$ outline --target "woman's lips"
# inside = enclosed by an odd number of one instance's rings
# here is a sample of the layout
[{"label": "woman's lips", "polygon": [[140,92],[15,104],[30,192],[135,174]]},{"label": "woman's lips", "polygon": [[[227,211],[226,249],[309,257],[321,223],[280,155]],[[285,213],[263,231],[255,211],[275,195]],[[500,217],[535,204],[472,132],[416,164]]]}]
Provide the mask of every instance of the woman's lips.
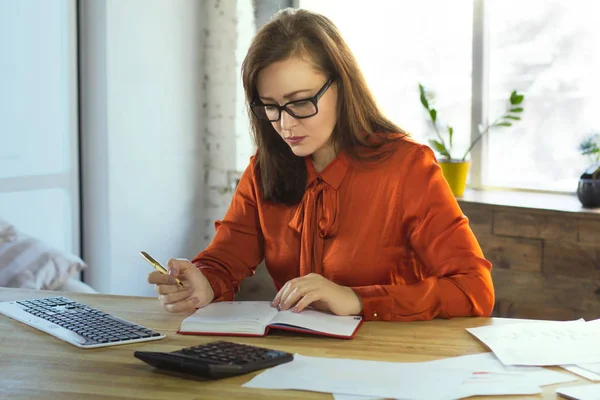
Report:
[{"label": "woman's lips", "polygon": [[293,145],[294,144],[298,144],[303,141],[306,137],[307,136],[291,136],[291,137],[284,138],[287,142]]}]

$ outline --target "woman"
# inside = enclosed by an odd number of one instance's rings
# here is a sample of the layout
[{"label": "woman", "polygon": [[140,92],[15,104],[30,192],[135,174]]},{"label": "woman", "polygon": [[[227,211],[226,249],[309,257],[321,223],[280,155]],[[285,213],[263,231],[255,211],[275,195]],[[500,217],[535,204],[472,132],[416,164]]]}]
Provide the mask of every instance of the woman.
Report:
[{"label": "woman", "polygon": [[[147,280],[153,283],[165,308],[172,312],[186,311],[205,306],[213,301],[232,300],[242,280],[253,274],[256,267],[263,259],[278,290],[272,304],[282,310],[301,311],[309,306],[339,315],[363,314],[366,320],[412,321],[461,316],[489,316],[494,305],[494,292],[490,273],[491,265],[484,257],[466,219],[447,185],[431,149],[412,141],[379,111],[351,52],[330,20],[320,15],[303,10],[286,9],[280,12],[257,33],[242,66],[243,82],[257,149],[239,183],[230,207],[223,220],[216,222],[216,234],[210,245],[191,261],[178,259],[168,261],[170,277],[153,271]],[[183,289],[174,283],[177,277],[184,283]]]}]

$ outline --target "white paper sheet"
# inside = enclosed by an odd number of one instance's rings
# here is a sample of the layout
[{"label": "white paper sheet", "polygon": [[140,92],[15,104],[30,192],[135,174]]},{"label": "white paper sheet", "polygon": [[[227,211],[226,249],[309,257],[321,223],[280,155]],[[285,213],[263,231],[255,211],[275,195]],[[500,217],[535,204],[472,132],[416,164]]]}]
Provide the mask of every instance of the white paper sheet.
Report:
[{"label": "white paper sheet", "polygon": [[[492,396],[519,395],[534,395],[542,393],[539,387],[528,384],[521,386],[510,381],[506,381],[500,378],[490,378],[490,381],[484,384],[483,382],[475,383],[470,387],[466,384],[458,390],[452,393],[447,392],[443,398],[446,400],[455,400],[467,398],[474,396],[484,396],[488,395]],[[373,400],[382,399],[382,397],[366,397],[354,395],[340,394],[333,394],[334,400]],[[406,398],[401,399],[406,400]]]},{"label": "white paper sheet", "polygon": [[562,388],[556,389],[556,392],[561,395],[570,399],[577,400],[596,400],[600,399],[600,384],[593,384],[591,385],[573,386]]},{"label": "white paper sheet", "polygon": [[543,366],[600,362],[600,324],[596,321],[587,323],[583,320],[560,322],[547,321],[485,326],[466,329],[472,334],[488,346],[504,365],[536,365]]},{"label": "white paper sheet", "polygon": [[579,367],[595,374],[600,374],[600,363],[592,363],[590,364],[577,364],[578,368]]},{"label": "white paper sheet", "polygon": [[562,365],[561,367],[573,373],[583,377],[589,380],[596,381],[600,381],[600,374],[594,372],[587,369],[583,368],[583,366],[596,366],[599,364],[583,364],[581,365]]},{"label": "white paper sheet", "polygon": [[[438,360],[425,363],[431,366],[464,369],[473,372],[491,372],[487,374],[477,374],[468,379],[459,387],[455,393],[449,393],[449,398],[463,398],[472,396],[495,395],[524,395],[541,393],[540,386],[576,381],[578,379],[571,375],[538,367],[505,366],[491,353],[483,353],[481,354],[469,355]],[[334,400],[371,400],[375,398],[341,394],[334,394]]]},{"label": "white paper sheet", "polygon": [[[561,367],[571,372],[593,381],[600,381],[600,363],[586,363],[588,364],[566,365],[561,365]],[[588,320],[587,324],[600,326],[600,319],[589,321]]]},{"label": "white paper sheet", "polygon": [[[508,373],[518,373],[528,381],[526,382],[539,386],[543,386],[561,383],[576,381],[577,379],[571,375],[536,366],[506,366],[491,352],[442,359],[428,362],[428,364],[435,365],[438,367],[453,368],[458,368],[475,372],[496,372],[500,376],[505,376],[509,377]],[[503,373],[507,375],[500,375]]]},{"label": "white paper sheet", "polygon": [[574,381],[578,379],[571,375],[536,367],[506,367],[491,353],[477,354],[419,363],[397,363],[312,357],[296,355],[294,361],[265,371],[243,386],[276,389],[293,389],[334,393],[335,400],[366,400],[383,397],[388,398],[452,400],[478,395],[524,395],[541,393],[539,386]]},{"label": "white paper sheet", "polygon": [[448,393],[456,393],[460,384],[472,375],[470,372],[459,369],[437,368],[421,363],[398,363],[332,358],[308,357],[296,354],[294,361],[266,370],[242,386],[254,388],[305,390],[328,393],[344,393],[365,396],[375,396],[387,398],[400,398],[418,400],[449,400]]}]

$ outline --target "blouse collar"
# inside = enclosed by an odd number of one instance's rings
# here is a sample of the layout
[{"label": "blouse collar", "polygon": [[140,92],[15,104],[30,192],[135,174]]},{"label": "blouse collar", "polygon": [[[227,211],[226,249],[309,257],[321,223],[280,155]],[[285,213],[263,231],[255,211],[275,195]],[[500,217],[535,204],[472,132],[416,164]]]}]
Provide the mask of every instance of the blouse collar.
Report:
[{"label": "blouse collar", "polygon": [[319,173],[316,169],[310,156],[305,157],[305,160],[307,172],[307,188],[311,186],[316,179],[320,177],[325,182],[334,189],[338,189],[346,174],[350,164],[350,161],[347,155],[341,150],[336,157]]}]

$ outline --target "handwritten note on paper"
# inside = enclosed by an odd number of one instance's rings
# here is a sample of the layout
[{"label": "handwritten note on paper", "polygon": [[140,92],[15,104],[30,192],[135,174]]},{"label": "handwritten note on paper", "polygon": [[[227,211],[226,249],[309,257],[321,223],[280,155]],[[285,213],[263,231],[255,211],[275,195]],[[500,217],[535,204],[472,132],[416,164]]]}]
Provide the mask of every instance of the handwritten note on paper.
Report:
[{"label": "handwritten note on paper", "polygon": [[600,323],[588,323],[582,320],[564,322],[548,321],[531,323],[531,322],[500,325],[493,325],[466,329],[488,346],[503,364],[508,365],[550,366],[555,365],[591,363],[600,362]]}]

